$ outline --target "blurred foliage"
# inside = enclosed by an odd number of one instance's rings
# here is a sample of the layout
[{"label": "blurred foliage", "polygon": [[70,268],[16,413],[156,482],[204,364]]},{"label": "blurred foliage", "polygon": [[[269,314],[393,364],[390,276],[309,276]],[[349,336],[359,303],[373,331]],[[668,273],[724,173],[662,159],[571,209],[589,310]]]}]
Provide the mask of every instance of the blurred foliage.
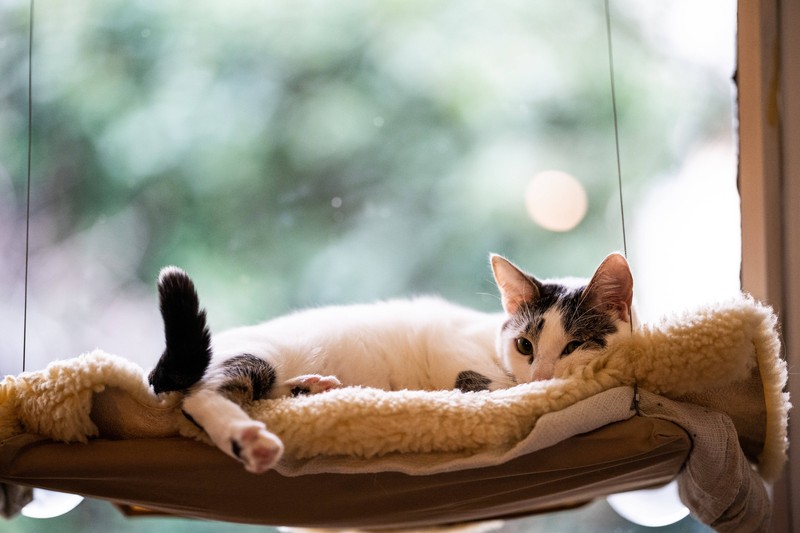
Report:
[{"label": "blurred foliage", "polygon": [[[476,0],[292,1],[74,0],[62,3],[37,1],[33,53],[32,267],[37,278],[35,298],[59,298],[48,319],[31,320],[39,339],[57,322],[73,338],[116,308],[115,327],[136,329],[135,311],[125,305],[142,292],[153,295],[146,308],[156,315],[153,279],[164,264],[180,264],[196,278],[214,329],[261,319],[296,307],[431,292],[488,310],[500,309],[486,259],[490,251],[504,254],[541,276],[588,275],[608,252],[623,248],[603,3],[568,0],[483,2]],[[612,4],[619,118],[626,202],[633,202],[649,181],[677,166],[694,145],[729,129],[729,88],[701,66],[680,62],[645,38],[632,1]],[[0,197],[4,229],[4,302],[19,301],[27,186],[28,2],[0,0]],[[533,224],[524,210],[523,191],[533,174],[554,167],[576,176],[590,193],[586,219],[570,233],[551,233]],[[52,521],[53,528],[89,531],[92,523],[110,523],[86,510],[71,522]],[[100,265],[113,273],[112,285],[99,283]],[[80,271],[79,282],[59,283],[73,270]],[[102,307],[96,301],[112,286],[115,292]],[[17,351],[0,347],[2,359],[17,358]]]},{"label": "blurred foliage", "polygon": [[[507,1],[500,7],[476,1],[291,2],[242,1],[230,4],[161,1],[82,0],[66,4],[44,3],[37,6],[34,53],[33,211],[56,221],[43,247],[95,226],[111,225],[122,241],[99,244],[90,254],[127,255],[137,279],[150,284],[161,265],[180,264],[197,278],[215,316],[225,324],[257,319],[299,306],[432,292],[489,309],[497,308],[486,259],[489,251],[501,252],[541,275],[588,275],[607,252],[622,248],[605,29],[601,3]],[[626,193],[633,202],[640,183],[678,163],[695,140],[708,135],[709,114],[719,111],[718,94],[694,90],[708,81],[701,70],[676,72],[656,49],[641,46],[641,36],[626,13],[613,13],[618,60],[618,105],[623,136]],[[27,66],[26,4],[12,4],[3,11],[2,70],[12,73],[4,84],[0,163],[13,179],[18,217],[24,214]],[[521,198],[526,183],[537,171],[556,167],[576,175],[590,193],[590,211],[581,226],[568,234],[553,234],[531,224]],[[670,130],[681,130],[680,142],[670,142]]]}]

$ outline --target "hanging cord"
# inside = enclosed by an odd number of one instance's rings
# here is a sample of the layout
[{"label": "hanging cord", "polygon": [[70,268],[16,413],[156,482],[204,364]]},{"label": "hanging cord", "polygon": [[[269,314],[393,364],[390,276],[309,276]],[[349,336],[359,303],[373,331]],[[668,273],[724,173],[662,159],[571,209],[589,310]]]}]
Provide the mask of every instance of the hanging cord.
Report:
[{"label": "hanging cord", "polygon": [[621,163],[618,119],[615,84],[615,79],[612,42],[611,20],[609,4],[609,0],[604,1],[608,56],[612,106],[615,141],[616,156],[620,211],[622,224],[623,249],[626,259],[628,255],[625,218],[623,198],[622,176]]},{"label": "hanging cord", "polygon": [[[623,249],[626,260],[628,256],[626,228],[623,195],[623,188],[621,164],[619,130],[615,83],[610,9],[609,6],[609,0],[604,0],[604,7],[606,28],[611,96],[615,142],[619,199],[623,242]],[[636,415],[640,415],[638,380],[634,379],[633,394],[630,410],[635,411]],[[633,333],[633,318],[632,310],[629,309],[631,333]]]},{"label": "hanging cord", "polygon": [[26,220],[25,251],[24,284],[23,334],[22,367],[22,371],[26,372],[27,340],[28,293],[30,237],[31,188],[32,135],[32,70],[33,48],[34,13],[34,0],[30,0],[29,16],[28,87],[28,122],[27,177]]}]

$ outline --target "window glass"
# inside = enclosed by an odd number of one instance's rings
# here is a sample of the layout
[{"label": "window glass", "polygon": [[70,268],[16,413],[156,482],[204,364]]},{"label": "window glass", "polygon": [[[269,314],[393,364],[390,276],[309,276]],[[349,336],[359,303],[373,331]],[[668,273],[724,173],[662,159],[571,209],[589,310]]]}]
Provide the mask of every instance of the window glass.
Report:
[{"label": "window glass", "polygon": [[[150,367],[163,349],[154,280],[162,265],[177,264],[193,275],[214,330],[264,319],[301,307],[431,293],[486,310],[500,310],[488,265],[488,252],[499,252],[541,277],[589,276],[608,252],[623,249],[622,195],[628,248],[642,318],[654,320],[664,313],[738,291],[739,232],[732,102],[735,1],[612,1],[611,19],[623,189],[619,190],[605,14],[602,1],[398,1],[192,2],[133,0],[76,0],[36,3],[32,64],[33,115],[26,365],[28,370],[99,347]],[[27,182],[28,3],[0,1],[0,99],[0,242],[3,248],[0,292],[0,372],[20,372],[23,335]],[[93,501],[60,520],[77,531],[95,510]]]}]

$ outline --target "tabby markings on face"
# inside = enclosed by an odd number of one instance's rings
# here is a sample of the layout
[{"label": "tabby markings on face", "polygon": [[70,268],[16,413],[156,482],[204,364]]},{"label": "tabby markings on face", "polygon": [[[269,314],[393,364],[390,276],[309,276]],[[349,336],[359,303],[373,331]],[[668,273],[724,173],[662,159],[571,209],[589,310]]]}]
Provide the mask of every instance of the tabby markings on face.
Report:
[{"label": "tabby markings on face", "polygon": [[[515,314],[504,325],[504,334],[513,339],[513,351],[531,367],[529,371],[531,380],[544,379],[552,376],[555,366],[559,360],[569,356],[577,351],[598,350],[607,346],[607,336],[617,333],[617,326],[614,319],[603,308],[591,307],[592,303],[584,297],[585,286],[569,287],[558,284],[542,283],[539,287],[539,299],[522,304]],[[519,363],[511,362],[514,366],[519,367]]]}]

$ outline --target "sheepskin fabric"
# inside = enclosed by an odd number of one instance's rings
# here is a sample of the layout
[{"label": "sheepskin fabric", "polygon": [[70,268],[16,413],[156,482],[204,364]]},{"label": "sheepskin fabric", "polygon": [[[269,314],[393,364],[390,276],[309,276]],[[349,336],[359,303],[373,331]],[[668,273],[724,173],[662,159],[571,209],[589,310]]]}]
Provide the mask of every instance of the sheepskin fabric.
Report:
[{"label": "sheepskin fabric", "polygon": [[[707,306],[648,325],[585,365],[570,367],[554,379],[491,392],[427,391],[386,391],[352,386],[315,395],[254,402],[246,410],[284,440],[286,454],[276,468],[286,477],[320,472],[353,473],[395,471],[419,475],[498,464],[608,423],[637,415],[665,418],[682,426],[692,437],[694,447],[678,479],[682,499],[698,519],[720,531],[763,530],[768,526],[770,505],[764,485],[778,479],[786,460],[789,398],[784,389],[787,377],[776,319],[770,308],[744,295],[730,302]],[[153,395],[143,369],[123,358],[97,350],[72,359],[56,361],[43,370],[7,377],[0,385],[0,441],[26,432],[65,442],[85,442],[92,437],[119,438],[185,436],[206,441],[205,435],[180,414],[181,394]]]}]

